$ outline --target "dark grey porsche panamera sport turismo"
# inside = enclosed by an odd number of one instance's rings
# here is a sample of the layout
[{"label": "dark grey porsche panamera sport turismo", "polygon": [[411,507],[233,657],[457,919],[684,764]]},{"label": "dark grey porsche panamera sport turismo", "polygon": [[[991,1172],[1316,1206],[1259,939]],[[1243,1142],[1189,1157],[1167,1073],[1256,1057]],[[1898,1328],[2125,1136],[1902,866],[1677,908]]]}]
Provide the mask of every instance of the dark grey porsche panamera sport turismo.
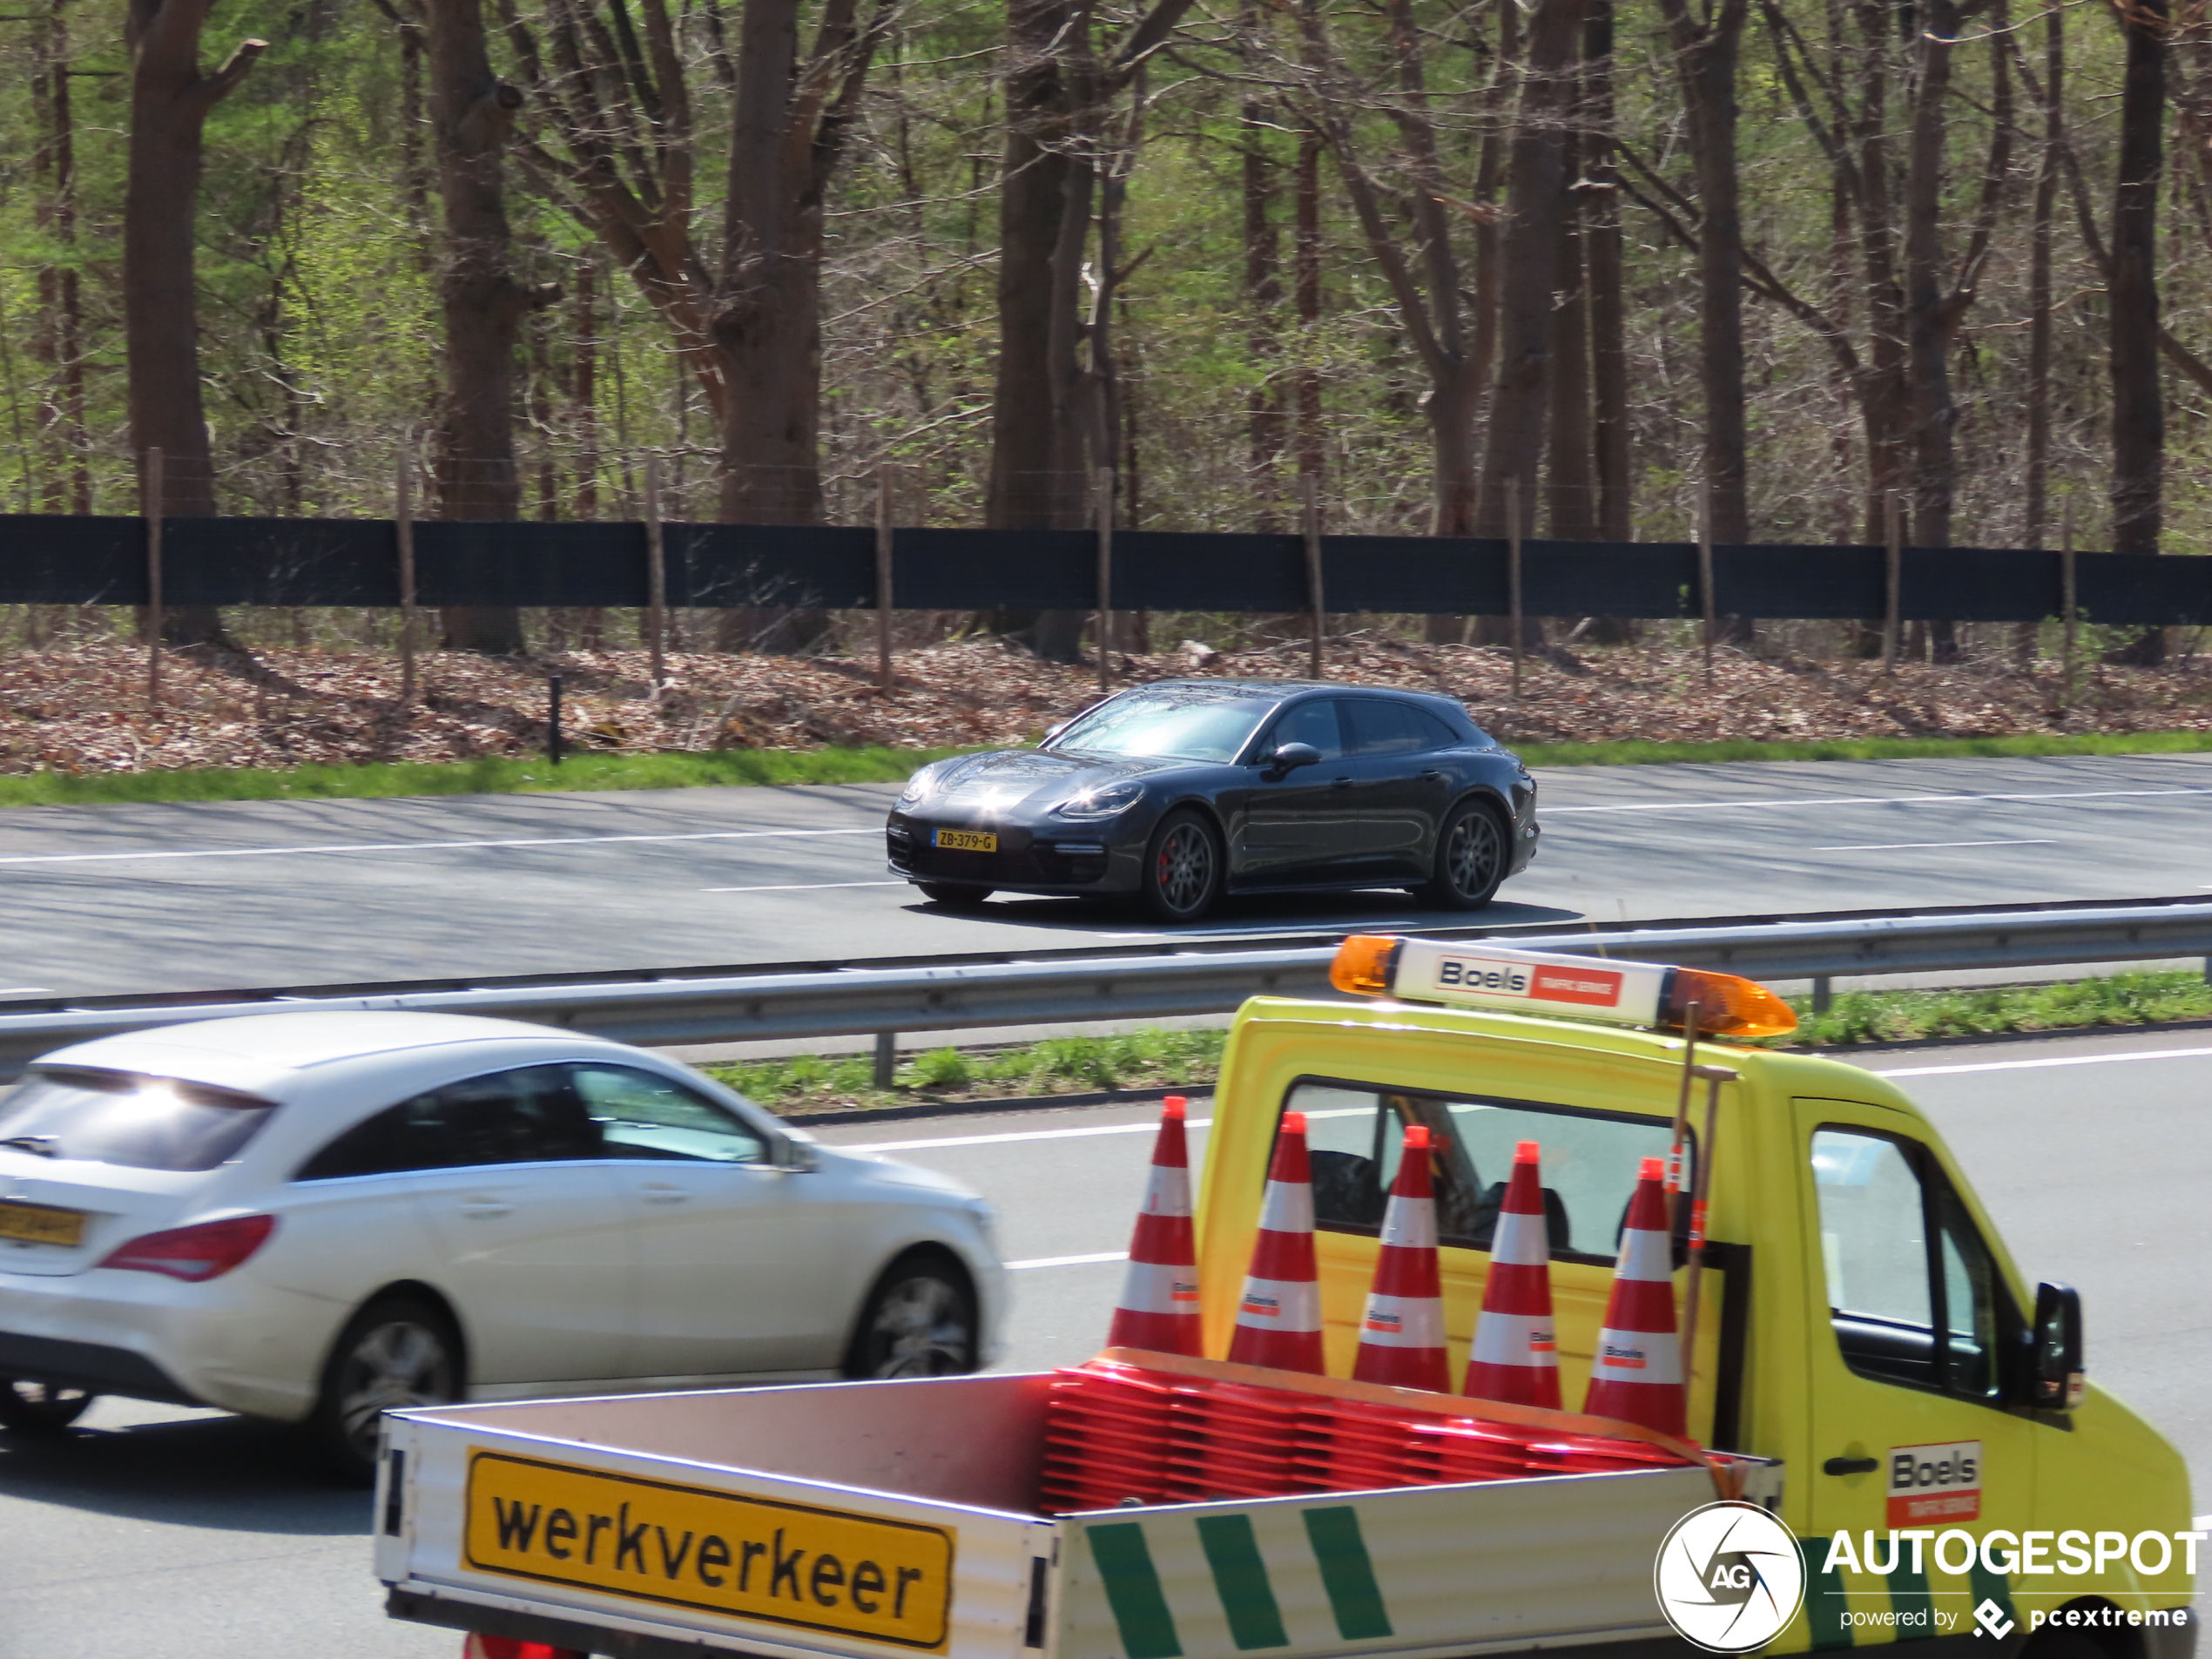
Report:
[{"label": "dark grey porsche panamera sport turismo", "polygon": [[995,892],[1134,898],[1159,920],[1181,922],[1202,917],[1224,893],[1399,887],[1441,908],[1474,909],[1489,902],[1501,881],[1526,866],[1536,851],[1535,782],[1516,757],[1496,744],[1449,698],[1320,682],[1202,679],[1157,683],[1115,693],[1049,733],[1037,750],[988,752],[935,762],[914,774],[886,824],[889,866],[937,903],[971,907]]}]

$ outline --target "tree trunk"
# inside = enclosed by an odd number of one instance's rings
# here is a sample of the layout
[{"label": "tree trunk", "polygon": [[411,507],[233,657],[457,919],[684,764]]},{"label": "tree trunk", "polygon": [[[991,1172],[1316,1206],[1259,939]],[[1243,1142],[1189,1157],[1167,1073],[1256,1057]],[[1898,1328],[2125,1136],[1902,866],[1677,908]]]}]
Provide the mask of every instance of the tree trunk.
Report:
[{"label": "tree trunk", "polygon": [[[2052,291],[2054,215],[2065,133],[2063,98],[2065,78],[2064,13],[2054,9],[2046,17],[2044,141],[2039,162],[2031,228],[2029,287],[2030,328],[2027,409],[2024,548],[2042,549],[2047,534],[2053,342]],[[2023,668],[2033,662],[2040,625],[2028,622],[2015,628],[2015,658]]]},{"label": "tree trunk", "polygon": [[1596,533],[1596,509],[1592,449],[1594,427],[1591,395],[1588,297],[1587,288],[1583,211],[1587,192],[1571,186],[1580,177],[1581,140],[1572,132],[1567,138],[1566,173],[1571,184],[1561,216],[1549,409],[1548,459],[1546,491],[1549,533],[1555,540],[1592,540]]},{"label": "tree trunk", "polygon": [[1483,458],[1478,534],[1498,538],[1507,534],[1507,480],[1515,481],[1524,524],[1534,503],[1545,431],[1561,219],[1567,195],[1566,158],[1575,51],[1581,21],[1582,0],[1538,0],[1529,21],[1528,55],[1508,157],[1506,224],[1502,239],[1499,361]]},{"label": "tree trunk", "polygon": [[1324,141],[1318,132],[1308,126],[1300,131],[1295,182],[1294,305],[1299,340],[1295,392],[1297,470],[1301,479],[1312,479],[1317,493],[1326,468],[1318,332],[1322,313],[1322,275],[1324,251],[1320,221],[1320,162]]},{"label": "tree trunk", "polygon": [[1632,462],[1623,244],[1613,155],[1615,104],[1613,87],[1614,19],[1613,0],[1592,0],[1583,42],[1589,92],[1588,163],[1584,172],[1592,184],[1585,216],[1585,243],[1590,323],[1597,535],[1600,539],[1623,543],[1633,538]]},{"label": "tree trunk", "polygon": [[1692,18],[1684,0],[1662,0],[1685,106],[1699,203],[1698,241],[1701,388],[1704,408],[1703,469],[1714,543],[1741,545],[1750,540],[1742,318],[1743,238],[1739,203],[1737,72],[1748,0],[1724,0],[1704,23]]},{"label": "tree trunk", "polygon": [[[195,225],[206,115],[244,78],[266,43],[242,41],[220,70],[205,74],[199,64],[199,42],[214,0],[131,0],[125,30],[131,52],[131,124],[125,217],[124,277],[130,437],[135,455],[158,448],[163,452],[164,516],[212,517],[216,508],[210,442],[201,395],[195,281]],[[171,643],[229,643],[212,607],[176,606],[164,610],[164,635]]]},{"label": "tree trunk", "polygon": [[[2141,0],[2138,8],[2122,16],[2126,57],[2121,94],[2120,152],[2112,234],[2108,350],[2112,405],[2112,548],[2117,552],[2159,552],[2162,515],[2163,410],[2159,365],[2160,300],[2155,264],[2156,211],[2162,164],[2166,0]],[[2123,654],[2127,660],[2148,664],[2164,660],[2164,631],[2147,629]]]},{"label": "tree trunk", "polygon": [[[1954,433],[1957,414],[1948,374],[1948,345],[1941,235],[1942,198],[1953,38],[1958,30],[1958,8],[1949,0],[1924,0],[1925,23],[1918,37],[1919,67],[1914,94],[1905,204],[1905,241],[1907,377],[1912,389],[1912,460],[1914,484],[1907,524],[1911,544],[1939,550],[1950,547],[1956,472]],[[1939,620],[1929,630],[1937,662],[1956,661],[1955,630],[1948,620]]]},{"label": "tree trunk", "polygon": [[[426,0],[429,104],[444,223],[440,271],[443,383],[435,461],[441,516],[455,520],[506,520],[520,516],[521,494],[513,437],[516,366],[523,320],[528,310],[552,296],[526,289],[510,273],[511,237],[504,205],[502,151],[523,95],[493,74],[480,0]],[[521,654],[527,648],[515,607],[446,607],[441,615],[446,648],[500,654]]]},{"label": "tree trunk", "polygon": [[[1280,234],[1276,218],[1278,164],[1269,151],[1269,137],[1281,124],[1270,105],[1255,91],[1244,98],[1239,112],[1246,340],[1253,382],[1246,409],[1248,467],[1257,529],[1264,532],[1279,529],[1283,522],[1278,475],[1285,444],[1285,408],[1280,378],[1282,283]],[[1248,4],[1239,17],[1247,42],[1248,72],[1258,77],[1260,12]]]},{"label": "tree trunk", "polygon": [[39,415],[46,461],[45,506],[49,512],[88,515],[92,509],[86,410],[82,297],[75,256],[78,216],[75,171],[75,133],[71,85],[71,54],[63,0],[51,0],[37,53],[33,98],[39,116],[39,146],[32,163],[44,186],[37,206],[37,223],[55,244],[59,259],[41,267],[38,276],[40,313],[38,354],[47,367]]}]

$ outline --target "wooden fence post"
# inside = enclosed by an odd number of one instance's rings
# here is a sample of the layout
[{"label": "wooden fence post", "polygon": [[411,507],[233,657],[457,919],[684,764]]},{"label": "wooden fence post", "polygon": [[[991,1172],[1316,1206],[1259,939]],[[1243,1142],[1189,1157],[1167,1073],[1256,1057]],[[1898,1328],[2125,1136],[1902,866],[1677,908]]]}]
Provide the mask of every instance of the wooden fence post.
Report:
[{"label": "wooden fence post", "polygon": [[1096,620],[1098,690],[1102,697],[1110,690],[1113,623],[1111,575],[1114,501],[1114,473],[1109,468],[1096,468],[1093,476],[1093,505],[1096,537]]},{"label": "wooden fence post", "polygon": [[894,534],[893,475],[888,465],[878,469],[875,538],[878,682],[880,691],[889,696],[894,690],[893,659]]},{"label": "wooden fence post", "polygon": [[1702,489],[1699,505],[1699,577],[1703,625],[1703,665],[1705,687],[1710,691],[1713,676],[1713,655],[1716,630],[1716,617],[1710,487],[1709,483]]},{"label": "wooden fence post", "polygon": [[1507,523],[1509,625],[1511,656],[1511,698],[1517,702],[1522,695],[1523,646],[1524,632],[1521,529],[1519,479],[1509,475],[1504,482]]},{"label": "wooden fence post", "polygon": [[1325,599],[1319,514],[1317,482],[1310,473],[1302,477],[1303,523],[1309,614],[1310,617],[1309,678],[1318,681],[1323,676],[1323,644],[1325,624]]},{"label": "wooden fence post", "polygon": [[412,458],[403,445],[396,462],[395,483],[395,534],[401,605],[400,647],[401,676],[400,706],[403,711],[411,711],[415,702],[417,684],[416,653],[417,597],[412,511]]},{"label": "wooden fence post", "polygon": [[155,446],[145,452],[142,485],[142,510],[145,516],[148,594],[146,636],[148,644],[148,696],[150,706],[158,707],[162,698],[162,637],[164,630],[163,550],[163,525],[165,503],[163,450]]},{"label": "wooden fence post", "polygon": [[666,604],[664,547],[660,506],[660,463],[658,455],[649,455],[644,462],[644,505],[648,560],[649,607],[649,669],[653,697],[658,699],[665,680],[664,646],[666,630]]},{"label": "wooden fence post", "polygon": [[2062,514],[2062,670],[2061,712],[2070,711],[2074,692],[2078,616],[2077,569],[2074,521],[2074,502],[2071,492],[2065,498]]},{"label": "wooden fence post", "polygon": [[1885,495],[1885,605],[1883,639],[1883,677],[1886,678],[1892,676],[1898,646],[1901,608],[1902,527],[1898,493],[1892,489]]}]

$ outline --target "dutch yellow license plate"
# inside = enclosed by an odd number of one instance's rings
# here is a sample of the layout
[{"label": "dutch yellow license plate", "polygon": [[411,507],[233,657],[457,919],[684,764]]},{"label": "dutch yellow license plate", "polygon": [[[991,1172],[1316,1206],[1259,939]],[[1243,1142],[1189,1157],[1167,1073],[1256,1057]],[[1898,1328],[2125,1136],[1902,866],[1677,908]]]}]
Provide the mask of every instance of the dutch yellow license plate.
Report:
[{"label": "dutch yellow license plate", "polygon": [[934,845],[940,849],[995,853],[998,849],[998,839],[995,833],[989,832],[939,828],[934,832]]},{"label": "dutch yellow license plate", "polygon": [[75,1211],[21,1203],[0,1203],[0,1238],[73,1248],[81,1244],[86,1219],[84,1213]]},{"label": "dutch yellow license plate", "polygon": [[469,1460],[462,1554],[464,1565],[479,1570],[921,1650],[942,1650],[948,1637],[956,1538],[953,1530],[858,1513],[582,1468],[478,1449]]}]

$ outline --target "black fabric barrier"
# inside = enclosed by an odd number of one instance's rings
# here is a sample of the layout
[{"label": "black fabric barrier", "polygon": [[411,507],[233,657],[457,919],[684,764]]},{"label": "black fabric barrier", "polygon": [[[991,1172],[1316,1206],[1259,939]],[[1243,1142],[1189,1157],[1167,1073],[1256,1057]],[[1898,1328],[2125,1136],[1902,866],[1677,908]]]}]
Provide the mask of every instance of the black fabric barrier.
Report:
[{"label": "black fabric barrier", "polygon": [[[400,601],[395,527],[388,521],[229,518],[164,523],[164,597],[171,604],[395,606]],[[643,606],[648,600],[646,532],[639,523],[423,523],[415,526],[418,600],[422,605]],[[663,536],[668,602],[681,607],[873,606],[876,590],[874,532],[860,528],[670,523]],[[901,529],[894,538],[894,604],[901,610],[1090,609],[1096,600],[1097,538],[1090,532]],[[1304,544],[1298,536],[1123,531],[1113,541],[1113,602],[1117,609],[1292,613],[1308,604]],[[1330,611],[1503,614],[1508,608],[1508,550],[1501,541],[1347,536],[1323,538],[1324,600]],[[1702,613],[1696,547],[1685,543],[1527,543],[1523,549],[1523,608],[1528,615],[1693,618]],[[143,604],[147,598],[145,526],[132,517],[0,516],[0,604]],[[1885,553],[1871,546],[1749,545],[1715,550],[1716,610],[1723,616],[1878,619],[1885,610]],[[2054,551],[1907,549],[1901,560],[1899,615],[1907,620],[2036,621],[2062,613],[2062,557]],[[2083,621],[2128,625],[2212,624],[2212,557],[2087,553],[2077,556],[2077,606]]]}]

